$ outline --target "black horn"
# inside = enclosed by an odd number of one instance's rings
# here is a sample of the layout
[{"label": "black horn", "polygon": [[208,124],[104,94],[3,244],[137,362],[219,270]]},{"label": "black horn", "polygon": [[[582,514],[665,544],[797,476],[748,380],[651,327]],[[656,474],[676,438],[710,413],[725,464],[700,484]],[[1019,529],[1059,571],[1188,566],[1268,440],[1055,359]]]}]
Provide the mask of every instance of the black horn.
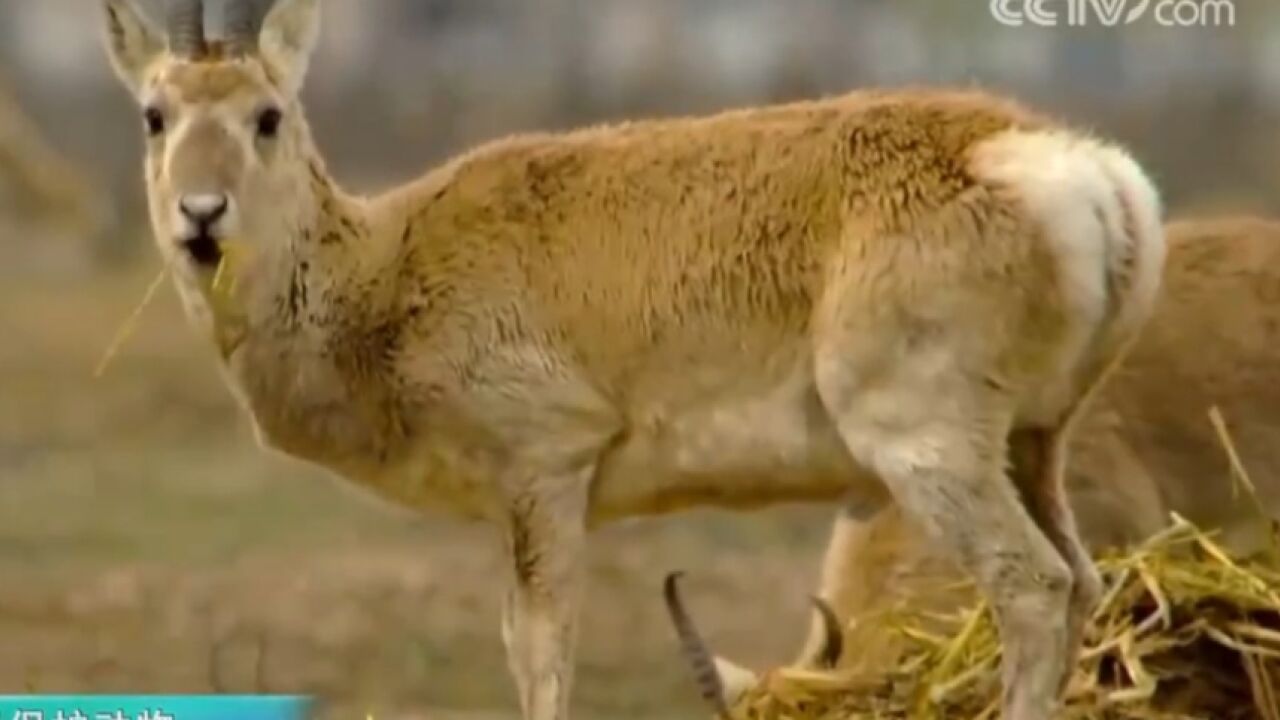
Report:
[{"label": "black horn", "polygon": [[683,573],[674,571],[666,577],[664,584],[664,598],[684,654],[692,666],[700,693],[705,700],[712,705],[719,718],[730,719],[723,685],[715,666],[713,657],[694,625],[680,598],[678,582]]},{"label": "black horn", "polygon": [[844,645],[844,637],[843,628],[835,612],[826,601],[818,597],[812,597],[811,601],[822,619],[824,630],[824,640],[817,659],[821,669],[833,669],[837,667],[843,655]]},{"label": "black horn", "polygon": [[227,0],[225,7],[225,33],[229,52],[234,55],[243,55],[257,50],[259,37],[266,10],[269,4],[258,0]]},{"label": "black horn", "polygon": [[170,51],[176,55],[192,58],[200,56],[205,50],[205,41],[202,0],[167,0],[166,11],[166,27]]}]

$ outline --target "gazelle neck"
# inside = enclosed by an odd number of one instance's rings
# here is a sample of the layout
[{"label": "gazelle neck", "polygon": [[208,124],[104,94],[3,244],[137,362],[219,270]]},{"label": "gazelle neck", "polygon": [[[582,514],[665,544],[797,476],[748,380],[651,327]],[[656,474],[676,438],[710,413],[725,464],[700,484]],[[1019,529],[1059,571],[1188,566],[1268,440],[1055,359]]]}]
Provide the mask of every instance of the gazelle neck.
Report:
[{"label": "gazelle neck", "polygon": [[250,290],[249,315],[240,340],[225,357],[232,384],[254,418],[262,441],[287,453],[341,470],[359,458],[385,455],[398,437],[399,415],[390,394],[384,366],[364,355],[379,352],[364,340],[389,297],[380,289],[386,284],[388,253],[381,251],[385,239],[376,236],[363,200],[344,193],[328,175],[317,154],[306,159],[294,208],[297,213],[282,224],[288,237],[273,239],[280,252],[264,272],[267,288]]}]

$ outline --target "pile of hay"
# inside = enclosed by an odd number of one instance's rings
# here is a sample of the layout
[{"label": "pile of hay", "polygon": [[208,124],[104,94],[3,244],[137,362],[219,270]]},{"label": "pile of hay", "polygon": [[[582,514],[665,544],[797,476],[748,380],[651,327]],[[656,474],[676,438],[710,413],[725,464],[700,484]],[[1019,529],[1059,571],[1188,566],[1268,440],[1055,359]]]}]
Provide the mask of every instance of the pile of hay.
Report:
[{"label": "pile of hay", "polygon": [[[1272,562],[1243,563],[1232,560],[1209,536],[1180,520],[1174,526],[1129,555],[1106,557],[1098,561],[1108,589],[1091,626],[1085,650],[1067,694],[1063,716],[1075,720],[1163,720],[1199,718],[1217,720],[1280,720],[1280,567]],[[885,621],[906,647],[900,663],[889,673],[818,673],[782,669],[771,673],[736,706],[734,716],[754,720],[993,718],[998,717],[1000,647],[990,613],[982,605],[952,616],[905,612]]]}]

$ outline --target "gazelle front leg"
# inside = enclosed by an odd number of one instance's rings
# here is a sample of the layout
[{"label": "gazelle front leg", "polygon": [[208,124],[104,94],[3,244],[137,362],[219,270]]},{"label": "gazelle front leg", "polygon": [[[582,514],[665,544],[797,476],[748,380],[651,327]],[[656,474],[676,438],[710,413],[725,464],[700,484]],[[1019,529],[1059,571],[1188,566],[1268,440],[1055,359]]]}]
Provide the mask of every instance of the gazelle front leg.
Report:
[{"label": "gazelle front leg", "polygon": [[583,588],[583,557],[586,531],[587,475],[577,474],[567,477],[537,478],[509,501],[506,532],[508,558],[512,572],[511,583],[504,605],[502,634],[525,720],[568,720],[578,620]]}]

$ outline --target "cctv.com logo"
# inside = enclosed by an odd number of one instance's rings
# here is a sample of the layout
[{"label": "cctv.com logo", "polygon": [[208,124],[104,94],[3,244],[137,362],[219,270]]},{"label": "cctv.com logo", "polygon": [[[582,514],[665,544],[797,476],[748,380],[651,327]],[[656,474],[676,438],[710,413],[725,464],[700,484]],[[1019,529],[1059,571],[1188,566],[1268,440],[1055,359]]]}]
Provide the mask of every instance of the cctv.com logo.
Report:
[{"label": "cctv.com logo", "polygon": [[1234,26],[1236,22],[1236,9],[1233,0],[991,0],[990,9],[994,19],[1006,26],[1019,27],[1027,24],[1044,27],[1080,27],[1094,25],[1113,27],[1133,24],[1147,17],[1164,27],[1211,27]]}]

